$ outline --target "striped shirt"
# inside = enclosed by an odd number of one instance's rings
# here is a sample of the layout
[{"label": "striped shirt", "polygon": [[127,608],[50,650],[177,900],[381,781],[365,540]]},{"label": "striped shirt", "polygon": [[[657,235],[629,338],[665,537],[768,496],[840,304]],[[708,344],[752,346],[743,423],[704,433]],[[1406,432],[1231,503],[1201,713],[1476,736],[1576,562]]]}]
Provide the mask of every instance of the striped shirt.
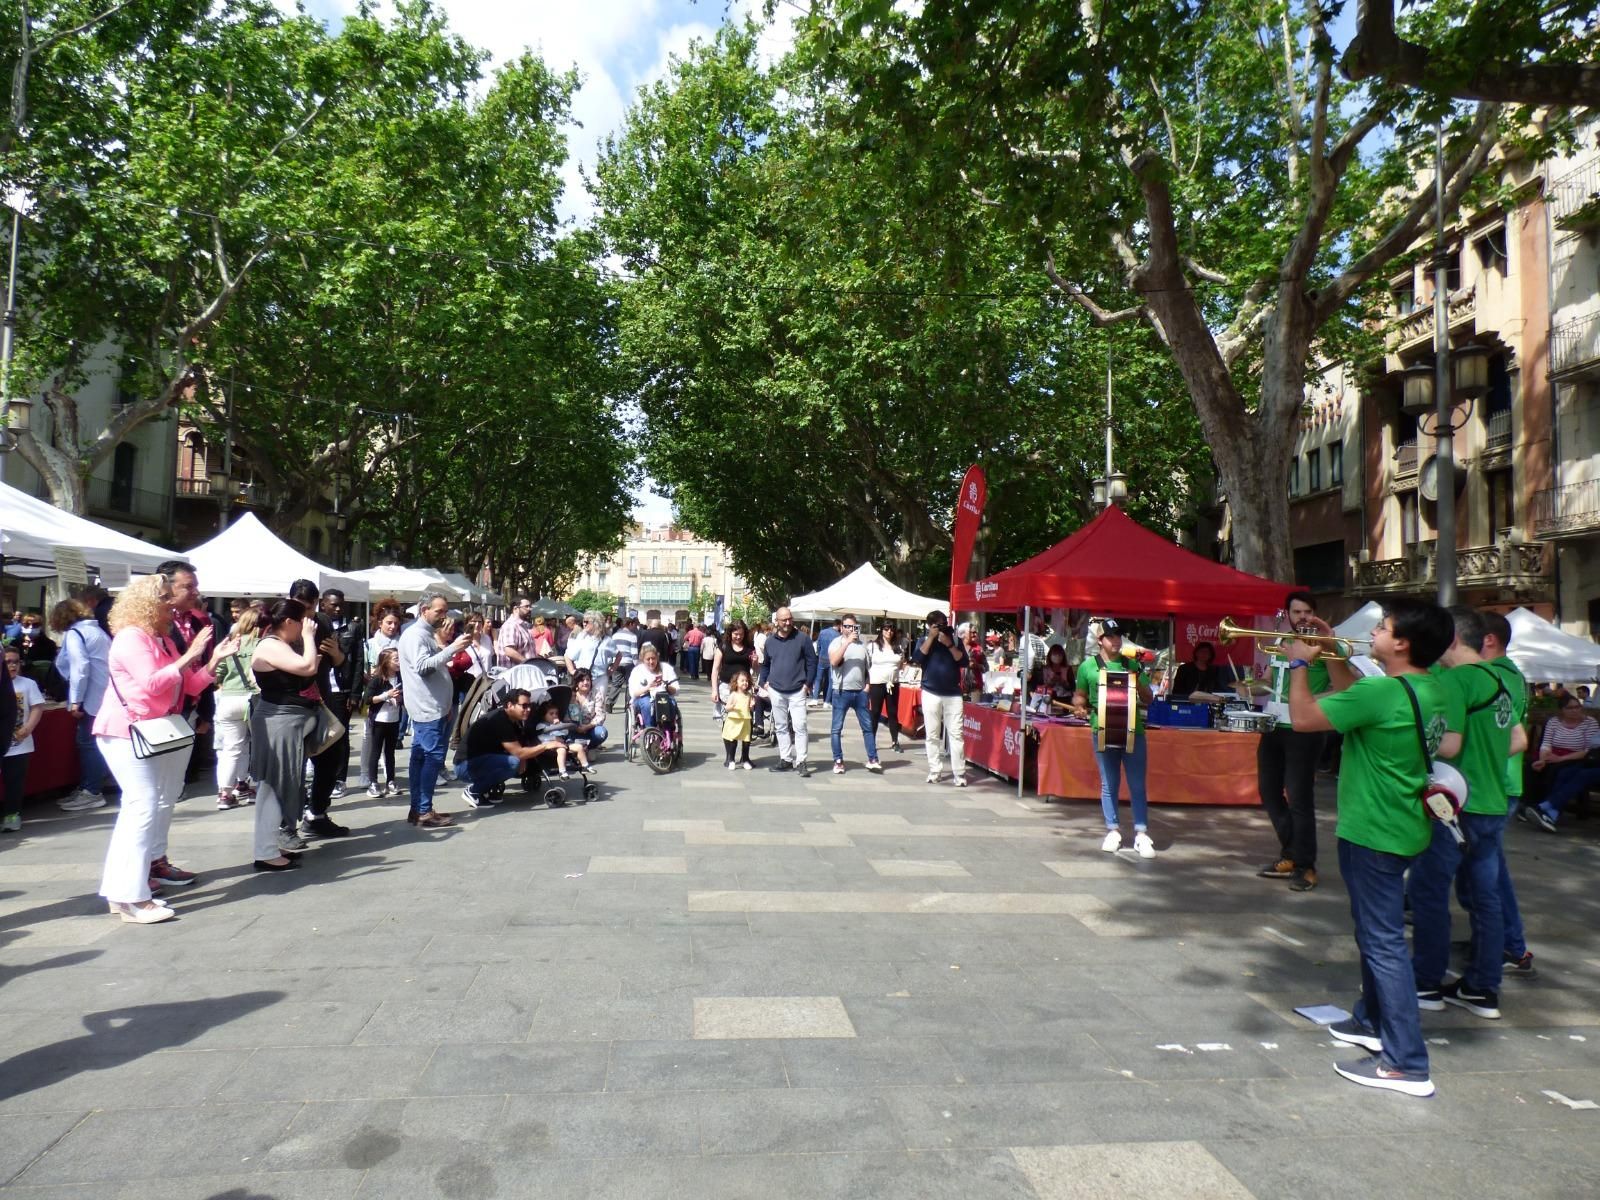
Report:
[{"label": "striped shirt", "polygon": [[1545,726],[1540,748],[1542,753],[1554,750],[1560,752],[1562,756],[1585,753],[1594,745],[1600,742],[1600,724],[1592,716],[1585,716],[1577,726],[1569,726],[1559,718],[1550,719]]}]

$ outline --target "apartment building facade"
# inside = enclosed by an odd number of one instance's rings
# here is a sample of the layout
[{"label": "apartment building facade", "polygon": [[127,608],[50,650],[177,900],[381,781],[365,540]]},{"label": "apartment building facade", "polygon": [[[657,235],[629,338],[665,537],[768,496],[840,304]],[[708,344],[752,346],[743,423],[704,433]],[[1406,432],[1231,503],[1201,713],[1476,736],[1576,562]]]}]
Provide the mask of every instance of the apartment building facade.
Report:
[{"label": "apartment building facade", "polygon": [[634,527],[620,550],[609,556],[588,559],[579,563],[572,588],[611,593],[624,599],[630,609],[646,610],[659,607],[664,616],[689,616],[696,598],[708,592],[731,607],[747,599],[748,585],[737,572],[728,548],[671,525]]}]

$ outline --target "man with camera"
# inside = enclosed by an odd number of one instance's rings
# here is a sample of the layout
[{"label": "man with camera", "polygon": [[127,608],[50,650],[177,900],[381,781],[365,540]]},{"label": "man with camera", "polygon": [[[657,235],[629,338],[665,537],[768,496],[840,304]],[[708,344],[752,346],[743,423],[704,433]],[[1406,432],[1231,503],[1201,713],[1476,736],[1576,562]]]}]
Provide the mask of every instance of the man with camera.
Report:
[{"label": "man with camera", "polygon": [[831,741],[834,774],[843,774],[845,770],[841,736],[847,713],[854,710],[861,728],[869,771],[881,772],[871,718],[867,687],[867,647],[860,637],[859,623],[853,614],[847,614],[841,620],[839,636],[832,642],[827,656],[832,674],[831,685],[832,716]]},{"label": "man with camera", "polygon": [[956,787],[966,787],[964,768],[964,703],[961,688],[961,673],[967,659],[967,652],[951,629],[945,613],[936,609],[927,615],[924,636],[911,653],[911,661],[922,669],[921,699],[925,728],[925,743],[929,770],[927,782],[938,783],[942,776],[946,736]]}]

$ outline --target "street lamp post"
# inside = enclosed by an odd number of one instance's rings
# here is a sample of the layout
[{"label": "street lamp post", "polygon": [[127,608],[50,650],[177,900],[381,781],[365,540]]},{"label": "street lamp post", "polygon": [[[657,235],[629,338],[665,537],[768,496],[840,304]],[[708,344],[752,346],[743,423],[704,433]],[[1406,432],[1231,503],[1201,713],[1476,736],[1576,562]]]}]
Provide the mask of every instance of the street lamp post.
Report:
[{"label": "street lamp post", "polygon": [[1438,603],[1444,607],[1457,601],[1456,512],[1455,507],[1455,465],[1453,451],[1452,392],[1450,371],[1448,297],[1448,266],[1446,249],[1443,119],[1436,124],[1436,236],[1434,306],[1435,379],[1434,384],[1436,451],[1436,545],[1435,568]]}]

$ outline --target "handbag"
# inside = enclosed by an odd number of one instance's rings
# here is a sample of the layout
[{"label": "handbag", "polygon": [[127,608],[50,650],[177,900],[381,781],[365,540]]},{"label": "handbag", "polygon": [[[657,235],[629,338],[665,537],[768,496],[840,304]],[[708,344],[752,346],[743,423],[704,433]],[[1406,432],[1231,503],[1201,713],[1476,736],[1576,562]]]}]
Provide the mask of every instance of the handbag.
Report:
[{"label": "handbag", "polygon": [[315,723],[311,732],[305,740],[307,757],[315,758],[330,748],[344,736],[346,731],[344,723],[336,716],[325,702],[317,707]]},{"label": "handbag", "polygon": [[[188,721],[181,713],[173,712],[166,716],[130,721],[130,739],[136,759],[142,760],[189,749],[194,742],[195,733]],[[131,716],[131,710],[117,685],[113,674],[108,673],[108,678],[119,701]],[[180,678],[178,694],[182,695],[182,683]]]}]

